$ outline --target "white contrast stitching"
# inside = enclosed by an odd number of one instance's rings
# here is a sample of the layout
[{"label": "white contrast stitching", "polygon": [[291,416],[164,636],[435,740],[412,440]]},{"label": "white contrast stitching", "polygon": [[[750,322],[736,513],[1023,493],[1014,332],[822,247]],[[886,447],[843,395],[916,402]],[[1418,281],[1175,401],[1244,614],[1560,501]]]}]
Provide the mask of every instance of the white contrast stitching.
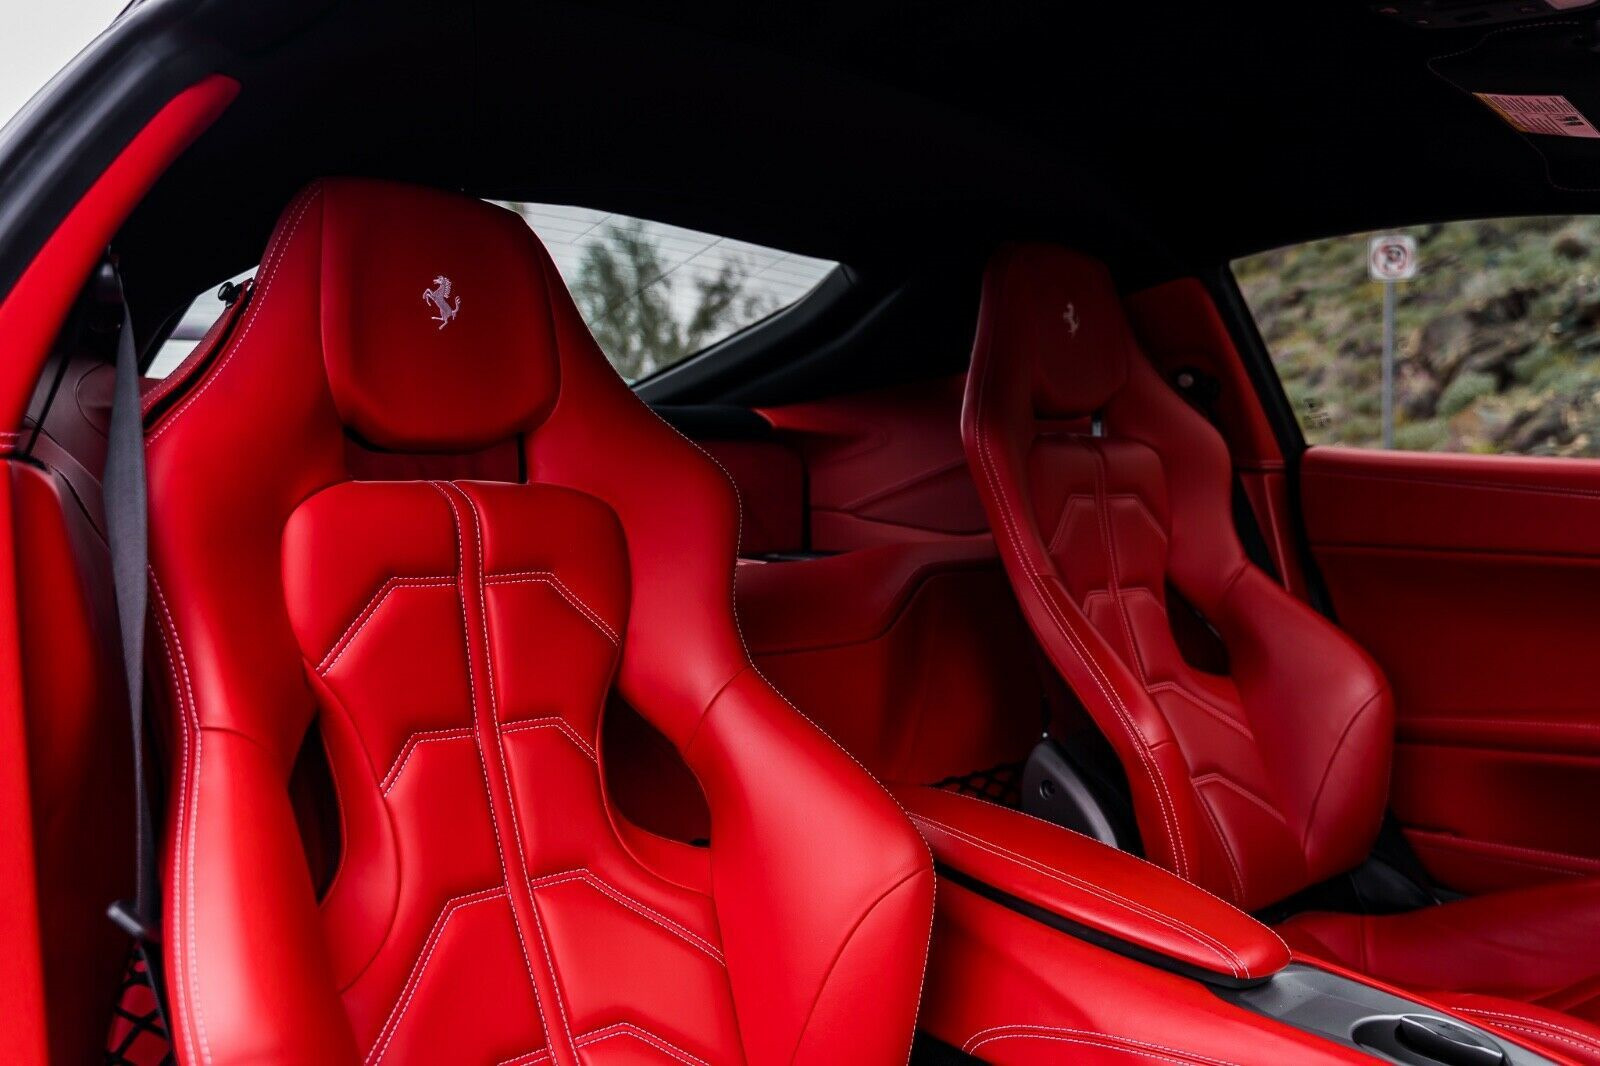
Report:
[{"label": "white contrast stitching", "polygon": [[982,467],[992,495],[1000,504],[995,508],[1000,514],[1003,527],[1019,562],[1045,609],[1068,639],[1082,664],[1088,668],[1102,696],[1117,715],[1127,735],[1134,741],[1141,765],[1150,781],[1162,818],[1164,831],[1173,853],[1175,872],[1188,880],[1188,862],[1181,838],[1175,829],[1175,807],[1160,773],[1155,767],[1147,744],[1097,660],[1091,655],[1074,627],[1055,603],[1038,572],[1026,553],[999,485],[985,425],[989,419],[984,399],[991,374],[987,359],[979,384],[975,416],[976,440]]},{"label": "white contrast stitching", "polygon": [[[1486,1016],[1502,1020],[1502,1024],[1508,1019],[1524,1023],[1539,1030],[1549,1030],[1553,1039],[1563,1039],[1552,1034],[1564,1033],[1578,1041],[1583,1041],[1581,1045],[1591,1049],[1600,1049],[1600,1041],[1578,1031],[1546,1020],[1478,1007],[1451,1006],[1449,1009],[1462,1013]],[[1566,1043],[1576,1043],[1572,1039]]]},{"label": "white contrast stitching", "polygon": [[718,947],[686,927],[614,887],[585,866],[571,870],[527,879],[530,893],[538,889],[576,882],[584,883],[690,944],[709,956],[720,965],[725,965],[724,956]]},{"label": "white contrast stitching", "polygon": [[[428,482],[429,486],[439,493],[451,510],[458,554],[457,567],[461,584],[461,609],[468,682],[474,722],[479,722],[479,708],[476,694],[467,618],[466,592],[466,577],[461,527],[461,514],[453,497],[436,482]],[[487,772],[486,759],[481,743],[475,743],[485,792],[486,803],[491,822],[502,878],[509,892],[509,879],[493,796]],[[533,990],[536,1008],[545,1032],[549,1033],[531,957],[513,901],[510,908],[513,922]]]},{"label": "white contrast stitching", "polygon": [[574,593],[556,574],[548,571],[516,571],[483,576],[484,585],[533,584],[547,584],[589,621],[615,645],[620,645],[621,638],[614,628],[595,610]]},{"label": "white contrast stitching", "polygon": [[[1189,888],[1205,895],[1230,908],[1237,910],[1237,905],[1231,901],[1226,900],[1202,886],[1192,881],[1185,881]],[[1141,856],[1128,852],[1120,852],[1125,859],[1144,864],[1166,875],[1173,875],[1172,871]],[[1050,828],[1055,831],[1061,831],[1061,827],[1044,819],[1021,810],[1012,810],[1008,813],[1014,817],[1024,818]],[[987,807],[992,806],[991,802],[972,796],[953,792],[947,793],[957,800]],[[1262,928],[1276,940],[1286,956],[1292,954],[1288,945],[1273,927],[1262,924]]]},{"label": "white contrast stitching", "polygon": [[984,1044],[1001,1040],[1033,1038],[1083,1044],[1133,1054],[1141,1054],[1186,1066],[1201,1063],[1211,1066],[1237,1066],[1236,1063],[1129,1037],[1099,1032],[1041,1025],[1015,1024],[988,1028],[972,1035],[963,1046],[963,1051],[971,1054]]},{"label": "white contrast stitching", "polygon": [[380,784],[380,790],[386,796],[399,779],[417,748],[423,744],[465,739],[470,740],[474,734],[470,728],[462,727],[413,733],[406,740],[401,751]]},{"label": "white contrast stitching", "polygon": [[1162,913],[1103,886],[1099,886],[1035,859],[918,813],[912,813],[913,820],[950,834],[972,846],[1001,857],[1127,910],[1189,938],[1221,959],[1236,977],[1250,977],[1249,968],[1234,950],[1209,935],[1174,916]]},{"label": "white contrast stitching", "polygon": [[500,735],[543,729],[553,729],[558,731],[574,744],[589,761],[598,764],[598,754],[592,745],[564,718],[557,716],[550,716],[533,719],[518,719],[506,723],[499,729]]},{"label": "white contrast stitching", "polygon": [[[910,814],[899,800],[859,759],[799,708],[759,670],[744,633],[737,609],[738,545],[742,541],[743,509],[737,482],[719,460],[697,442],[685,435],[648,405],[644,405],[646,410],[656,417],[664,427],[700,454],[719,470],[734,496],[736,519],[736,541],[731,570],[729,610],[735,632],[739,638],[747,667],[795,714],[851,761],[898,808],[909,823]],[[912,1031],[907,1038],[907,1060],[908,1064],[913,1048],[916,1023],[926,985],[926,964],[931,955],[931,943],[934,927],[932,908],[924,954],[923,978],[919,984],[917,1009],[912,1016]],[[912,829],[927,856],[930,870],[933,864],[932,851],[913,824]],[[937,877],[931,879],[931,891],[936,910],[937,894]]]},{"label": "white contrast stitching", "polygon": [[391,593],[401,588],[452,587],[456,581],[447,575],[411,576],[396,575],[388,578],[349,624],[330,648],[316,668],[318,674],[323,675],[334,666],[360,633],[373,618]]},{"label": "white contrast stitching", "polygon": [[414,963],[398,999],[380,1031],[373,1050],[369,1052],[366,1061],[372,1064],[381,1061],[410,1006],[416,991],[447,926],[457,911],[476,904],[502,898],[510,899],[504,885],[456,896],[446,901],[424,941],[422,952]]},{"label": "white contrast stitching", "polygon": [[621,1036],[629,1037],[640,1041],[688,1066],[709,1066],[705,1061],[632,1023],[623,1022],[611,1025],[580,1036],[573,1046],[585,1047]]},{"label": "white contrast stitching", "polygon": [[285,235],[268,248],[263,261],[270,260],[272,265],[264,271],[265,279],[259,291],[253,295],[251,305],[246,311],[247,319],[236,340],[230,343],[221,360],[192,393],[173,409],[147,437],[146,447],[153,445],[208,388],[215,382],[243,344],[259,316],[259,311],[272,284],[276,277],[283,258],[296,236],[310,206],[322,192],[321,184],[314,184],[301,194],[302,200],[287,228],[279,231]]},{"label": "white contrast stitching", "polygon": [[185,1028],[184,1037],[191,1053],[195,1051],[193,1042],[198,1036],[200,1062],[212,1062],[198,991],[198,962],[194,904],[195,808],[198,804],[201,733],[199,716],[186,660],[176,626],[153,566],[146,564],[156,605],[166,623],[159,626],[175,685],[181,679],[182,686],[178,691],[181,727],[183,735],[178,822],[176,830],[184,873],[175,887],[183,896],[181,906],[175,901],[174,912],[186,927],[177,941],[187,952],[187,975],[188,1000],[194,1016],[196,1033]]},{"label": "white contrast stitching", "polygon": [[[497,698],[487,614],[482,537],[482,518],[476,501],[458,485],[452,482],[431,483],[449,500],[457,518],[457,531],[460,536],[460,514],[452,494],[459,495],[466,504],[473,519],[480,604],[480,614],[486,675],[488,721],[493,732],[510,814],[514,849],[523,878],[526,882],[530,877],[521,834],[516,799],[511,792],[511,781],[498,717]],[[572,1037],[559,982],[545,935],[537,903],[530,894],[529,907],[545,958],[555,998],[555,1008],[571,1048]],[[463,591],[463,616],[465,624],[465,595]],[[463,589],[465,589],[465,568],[463,562]],[[549,1026],[545,1023],[546,1032],[549,1037]],[[493,798],[491,794],[490,802],[492,814]]]}]

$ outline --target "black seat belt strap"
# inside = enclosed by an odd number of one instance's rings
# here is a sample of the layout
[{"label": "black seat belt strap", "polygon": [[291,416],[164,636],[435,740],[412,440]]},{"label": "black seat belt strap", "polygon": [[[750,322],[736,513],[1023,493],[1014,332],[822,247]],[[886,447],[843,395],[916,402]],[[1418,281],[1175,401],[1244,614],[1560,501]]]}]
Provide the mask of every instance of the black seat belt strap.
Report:
[{"label": "black seat belt strap", "polygon": [[107,456],[102,488],[127,689],[134,768],[136,835],[136,881],[134,899],[115,901],[108,909],[109,917],[133,937],[165,1019],[158,953],[160,900],[156,864],[156,841],[145,739],[144,706],[144,650],[148,597],[148,523],[144,436],[136,349],[131,313],[124,302],[123,320],[118,341]]}]

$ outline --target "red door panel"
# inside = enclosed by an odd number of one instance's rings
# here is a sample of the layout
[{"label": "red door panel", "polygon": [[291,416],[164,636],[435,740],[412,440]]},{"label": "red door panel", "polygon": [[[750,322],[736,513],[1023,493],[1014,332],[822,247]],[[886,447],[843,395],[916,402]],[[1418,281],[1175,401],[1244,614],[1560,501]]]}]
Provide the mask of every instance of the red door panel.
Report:
[{"label": "red door panel", "polygon": [[1476,892],[1575,874],[1600,873],[1600,834],[1594,831],[1593,808],[1600,799],[1600,685],[1594,673],[1600,639],[1600,461],[1422,454],[1314,447],[1302,459],[1301,490],[1307,534],[1341,625],[1378,659],[1395,689],[1399,719],[1392,805],[1430,871],[1449,887]]}]

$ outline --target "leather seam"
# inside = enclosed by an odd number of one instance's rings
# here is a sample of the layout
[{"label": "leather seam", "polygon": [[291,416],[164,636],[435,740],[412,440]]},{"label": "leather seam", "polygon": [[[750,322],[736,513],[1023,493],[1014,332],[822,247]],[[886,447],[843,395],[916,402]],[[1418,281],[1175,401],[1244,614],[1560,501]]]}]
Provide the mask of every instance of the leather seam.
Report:
[{"label": "leather seam", "polygon": [[[494,736],[511,825],[513,847],[525,885],[531,878],[520,828],[520,823],[499,720],[493,654],[488,625],[485,567],[482,542],[482,517],[476,500],[454,482],[439,482],[436,487],[450,500],[453,512],[457,508],[451,493],[458,495],[466,503],[473,521],[484,662],[486,675],[487,717]],[[537,902],[529,890],[529,907],[545,958],[555,1000],[555,1009],[567,1039],[568,1050],[577,1057],[553,958],[547,943]],[[553,1043],[553,1036],[546,1025],[547,1037]],[[465,591],[463,591],[463,606],[465,619]],[[509,872],[507,878],[508,894],[510,889]],[[466,578],[463,562],[463,583]]]},{"label": "leather seam", "polygon": [[[1505,1024],[1506,1019],[1517,1021],[1534,1030],[1544,1032],[1547,1037],[1588,1049],[1600,1049],[1600,1042],[1580,1032],[1558,1024],[1541,1019],[1478,1007],[1451,1006],[1451,1009],[1459,1012],[1495,1018]],[[1553,1034],[1565,1034],[1573,1039],[1567,1039]]]},{"label": "leather seam", "polygon": [[323,675],[335,665],[375,616],[393,592],[403,588],[452,587],[456,580],[448,575],[430,575],[424,576],[394,575],[387,578],[342,632],[314,669],[318,675]]},{"label": "leather seam", "polygon": [[[1126,859],[1146,865],[1166,875],[1173,875],[1172,871],[1144,857],[1128,852],[1118,852]],[[1193,890],[1208,896],[1231,909],[1237,910],[1236,905],[1217,895],[1196,882],[1184,879],[1186,884]],[[1059,826],[1022,810],[1009,811],[1012,817],[1020,817],[1048,827],[1053,831],[1065,831]],[[957,793],[946,793],[956,800],[981,805],[986,809],[993,807],[990,802],[976,797]],[[1290,948],[1280,935],[1271,926],[1261,925],[1279,944],[1286,956],[1292,955]]]},{"label": "leather seam", "polygon": [[522,584],[543,584],[549,586],[588,621],[614,645],[620,645],[621,639],[618,633],[598,612],[579,597],[553,572],[528,570],[483,575],[483,586]]},{"label": "leather seam", "polygon": [[[1430,847],[1453,848],[1459,851],[1475,851],[1482,857],[1570,875],[1586,874],[1600,868],[1600,859],[1591,857],[1505,843],[1458,836],[1420,828],[1405,828],[1405,832],[1423,837],[1422,843]],[[1520,858],[1522,854],[1572,862],[1583,867],[1577,869],[1552,865],[1540,865],[1529,859]],[[1497,851],[1515,852],[1520,854],[1496,854]]]},{"label": "leather seam", "polygon": [[408,1011],[416,992],[447,927],[457,911],[476,904],[506,897],[509,907],[509,894],[503,884],[494,887],[461,894],[446,900],[435,919],[403,986],[401,995],[392,1007],[366,1059],[368,1063],[376,1063],[382,1060]]},{"label": "leather seam", "polygon": [[1301,847],[1303,852],[1308,854],[1308,843],[1312,832],[1316,825],[1317,813],[1335,764],[1344,751],[1357,724],[1373,706],[1377,705],[1385,690],[1381,687],[1360,706],[1347,723],[1329,757],[1322,774],[1301,834]]},{"label": "leather seam", "polygon": [[1228,864],[1236,902],[1242,906],[1246,896],[1243,875],[1233,847],[1223,829],[1221,821],[1211,803],[1200,788],[1195,788],[1198,805],[1205,814],[1211,826],[1220,848]]},{"label": "leather seam", "polygon": [[1234,977],[1251,977],[1250,969],[1236,951],[1181,919],[1156,910],[1109,889],[1078,878],[1065,871],[921,814],[912,814],[913,820],[945,832],[968,844],[1067,885],[1130,913],[1167,927],[1171,931],[1187,937],[1219,958],[1228,966]]},{"label": "leather seam", "polygon": [[[468,685],[475,730],[479,719],[479,711],[472,659],[466,600],[467,577],[461,523],[461,513],[454,499],[436,482],[428,482],[450,508],[457,547],[457,572],[459,576],[462,626]],[[510,881],[486,763],[487,757],[481,742],[474,738],[484,789],[487,808],[496,845],[497,856],[509,898]],[[515,906],[511,900],[510,912],[534,995],[535,1003],[547,1040],[552,1040],[550,1026],[545,1018],[532,960]]]},{"label": "leather seam", "polygon": [[1238,1066],[1233,1062],[1124,1036],[1096,1031],[1023,1023],[988,1028],[972,1034],[962,1046],[964,1053],[973,1054],[985,1044],[1001,1040],[1034,1038],[1079,1043],[1134,1055],[1145,1055],[1162,1061],[1210,1066]]},{"label": "leather seam", "polygon": [[590,762],[598,764],[598,755],[595,749],[578,731],[570,722],[558,715],[527,719],[518,719],[502,723],[499,729],[501,736],[516,733],[547,729],[552,729],[560,733],[576,747]]},{"label": "leather seam", "polygon": [[179,698],[181,730],[183,734],[178,822],[175,831],[179,844],[183,874],[175,888],[181,890],[183,901],[174,900],[173,913],[179,917],[184,927],[176,942],[187,955],[186,966],[176,968],[185,976],[183,992],[194,1018],[193,1031],[184,1026],[184,1038],[192,1054],[197,1039],[200,1062],[208,1064],[212,1061],[198,990],[199,982],[194,897],[195,813],[199,797],[200,723],[186,658],[177,629],[153,565],[147,564],[154,604],[160,611],[158,626]]},{"label": "leather seam", "polygon": [[148,434],[146,441],[147,449],[155,443],[209,388],[221,375],[248,337],[253,326],[260,316],[260,310],[271,287],[277,276],[285,254],[296,238],[310,207],[321,195],[324,187],[318,182],[304,192],[293,220],[285,231],[281,243],[269,248],[263,260],[263,266],[270,259],[270,268],[264,270],[265,279],[259,291],[253,294],[250,307],[246,309],[247,320],[240,329],[237,339],[230,342],[220,360],[191,393],[180,403]]},{"label": "leather seam", "polygon": [[1122,701],[1074,628],[1051,598],[1042,578],[1025,551],[997,478],[992,454],[985,397],[992,374],[986,352],[975,411],[975,436],[983,470],[1012,549],[1047,613],[1055,619],[1060,630],[1067,635],[1080,661],[1089,669],[1107,704],[1112,707],[1139,753],[1141,765],[1150,781],[1163,819],[1163,826],[1179,876],[1187,877],[1188,869],[1187,855],[1175,827],[1176,808],[1159,771],[1155,766],[1144,737],[1138,731]]},{"label": "leather seam", "polygon": [[636,1024],[629,1022],[617,1023],[580,1035],[575,1042],[575,1047],[585,1047],[619,1037],[628,1037],[642,1042],[688,1066],[710,1066],[705,1061]]},{"label": "leather seam", "polygon": [[[882,905],[901,888],[920,875],[932,872],[919,868],[908,872],[894,881],[866,906],[851,925],[829,963],[818,984],[799,1031],[803,1035],[809,1028],[818,1006],[839,963],[843,960],[861,929],[877,910]],[[790,1058],[791,1064],[799,1051],[800,1042],[798,1042]]]},{"label": "leather seam", "polygon": [[530,892],[571,883],[582,883],[598,891],[676,936],[708,956],[725,968],[725,959],[722,952],[708,940],[674,920],[612,885],[586,866],[570,870],[528,879]]},{"label": "leather seam", "polygon": [[[894,794],[846,748],[800,709],[759,670],[752,655],[737,611],[737,593],[738,567],[737,546],[743,532],[743,508],[737,483],[727,469],[717,458],[646,405],[646,409],[656,417],[660,424],[716,467],[734,496],[736,527],[735,551],[730,570],[729,601],[728,606],[733,626],[745,658],[745,665],[724,683],[717,696],[745,669],[749,670],[802,721],[808,724],[816,734],[851,761],[858,769],[901,813],[911,834],[922,847],[930,872],[934,866],[932,852],[911,821],[909,813]],[[917,1008],[912,1012],[911,1029],[906,1038],[906,1059],[908,1063],[913,1049],[916,1022],[926,987],[926,963],[931,954],[934,906],[930,906],[930,922],[923,957],[922,975],[918,987]],[[931,904],[937,905],[937,877],[930,879]],[[739,1026],[737,1004],[734,1005],[735,1025]],[[696,722],[694,733],[698,735],[700,723]]]}]

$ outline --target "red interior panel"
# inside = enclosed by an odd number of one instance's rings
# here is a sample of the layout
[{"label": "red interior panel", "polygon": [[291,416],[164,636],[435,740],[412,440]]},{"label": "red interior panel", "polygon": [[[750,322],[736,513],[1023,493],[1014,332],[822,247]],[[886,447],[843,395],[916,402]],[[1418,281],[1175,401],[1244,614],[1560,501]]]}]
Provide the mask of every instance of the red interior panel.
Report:
[{"label": "red interior panel", "polygon": [[51,1055],[56,1062],[90,1061],[99,1055],[128,947],[127,937],[104,917],[107,903],[127,893],[133,884],[127,715],[106,547],[61,479],[37,467],[9,466],[17,510],[18,593],[23,657],[22,681],[28,709],[28,762],[37,868],[40,939],[43,945]]},{"label": "red interior panel", "polygon": [[742,564],[738,575],[738,605],[747,640],[762,672],[804,712],[818,722],[879,777],[921,784],[1023,759],[1042,731],[1042,694],[1031,640],[988,540],[980,542],[885,546],[802,562]]},{"label": "red interior panel", "polygon": [[797,551],[806,548],[806,473],[800,456],[796,450],[783,443],[772,441],[735,441],[714,440],[700,442],[702,448],[722,466],[737,487],[741,510],[741,555],[751,556],[774,552]]},{"label": "red interior panel", "polygon": [[824,551],[839,551],[875,545],[986,535],[987,525],[962,452],[959,429],[964,374],[885,390],[760,411],[784,437],[801,449],[809,479],[811,548]]},{"label": "red interior panel", "polygon": [[1432,874],[1451,887],[1474,893],[1566,875],[1600,872],[1600,835],[1594,831],[1592,806],[1600,791],[1600,690],[1594,680],[1594,618],[1600,583],[1600,463],[1581,460],[1388,453],[1318,447],[1307,452],[1301,469],[1306,528],[1341,625],[1380,661],[1397,695],[1399,742],[1391,803]]}]

